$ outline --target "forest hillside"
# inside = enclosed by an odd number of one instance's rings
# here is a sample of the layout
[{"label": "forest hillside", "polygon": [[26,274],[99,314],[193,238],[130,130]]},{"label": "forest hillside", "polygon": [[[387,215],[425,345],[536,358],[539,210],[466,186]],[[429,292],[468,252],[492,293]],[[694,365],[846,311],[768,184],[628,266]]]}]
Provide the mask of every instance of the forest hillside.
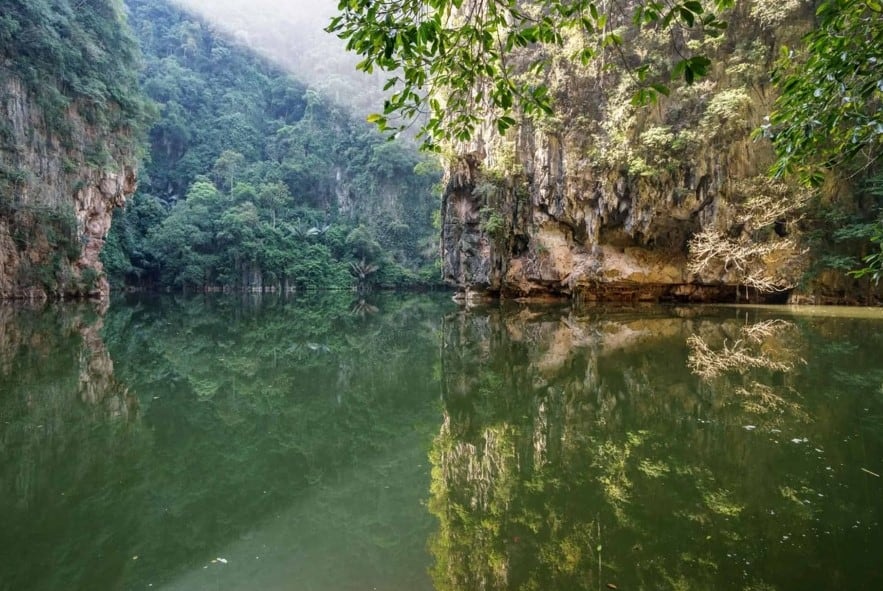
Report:
[{"label": "forest hillside", "polygon": [[371,289],[449,284],[463,297],[564,298],[591,300],[879,303],[883,258],[881,139],[883,28],[879,4],[852,0],[731,1],[626,2],[616,10],[585,0],[547,3],[371,2],[293,6],[270,1],[93,0],[75,5],[69,0],[11,1],[1,21],[4,119],[0,133],[0,297],[106,296],[109,288],[219,290]]}]

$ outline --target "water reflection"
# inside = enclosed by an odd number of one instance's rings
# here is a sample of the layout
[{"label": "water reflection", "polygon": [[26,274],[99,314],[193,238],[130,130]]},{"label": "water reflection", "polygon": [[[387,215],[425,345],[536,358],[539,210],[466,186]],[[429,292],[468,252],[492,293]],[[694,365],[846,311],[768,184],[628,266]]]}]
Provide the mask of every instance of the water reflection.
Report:
[{"label": "water reflection", "polygon": [[357,589],[367,580],[382,586],[426,588],[427,557],[423,547],[432,522],[421,503],[429,484],[425,452],[437,421],[439,393],[432,360],[438,357],[438,304],[431,300],[388,300],[380,316],[366,306],[354,310],[346,293],[291,300],[272,298],[147,298],[115,303],[106,314],[70,308],[13,313],[0,327],[3,370],[0,392],[1,440],[0,488],[0,589],[118,589],[169,588],[282,589],[291,587]]},{"label": "water reflection", "polygon": [[669,588],[759,589],[879,588],[883,583],[880,569],[883,453],[882,319],[823,318],[744,309],[672,308],[615,309],[523,308],[458,309],[445,299],[395,296],[352,302],[349,294],[314,294],[292,298],[136,298],[115,302],[108,311],[74,305],[36,309],[0,307],[0,591],[75,589],[352,590],[368,588],[409,590]]},{"label": "water reflection", "polygon": [[[7,304],[0,307],[0,501],[3,516],[0,531],[0,589],[66,589],[67,581],[114,581],[120,574],[120,561],[108,560],[117,544],[134,541],[137,535],[131,508],[142,500],[131,488],[113,499],[94,496],[95,480],[139,479],[132,469],[146,435],[139,423],[138,400],[115,377],[113,364],[101,337],[103,310],[90,305],[38,308]],[[47,572],[47,565],[58,568]]]},{"label": "water reflection", "polygon": [[430,545],[434,557],[433,580],[438,590],[497,589],[701,588],[732,589],[875,588],[883,582],[876,560],[883,545],[879,528],[883,505],[880,482],[860,471],[857,461],[880,466],[883,374],[879,365],[880,323],[769,318],[762,313],[685,309],[639,313],[459,313],[446,318],[443,350],[445,418],[433,445],[431,509],[441,524]]}]

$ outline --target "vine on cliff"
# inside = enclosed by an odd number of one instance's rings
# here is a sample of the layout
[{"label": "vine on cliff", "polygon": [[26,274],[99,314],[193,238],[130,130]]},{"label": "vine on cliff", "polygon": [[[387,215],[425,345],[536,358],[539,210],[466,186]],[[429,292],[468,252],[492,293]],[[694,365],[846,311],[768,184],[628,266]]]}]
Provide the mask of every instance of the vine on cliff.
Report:
[{"label": "vine on cliff", "polygon": [[[520,111],[528,115],[551,114],[553,107],[548,85],[542,81],[550,66],[545,52],[529,50],[562,47],[569,33],[574,32],[581,40],[571,56],[584,64],[607,54],[619,60],[625,33],[613,23],[623,18],[616,8],[588,0],[542,0],[523,3],[504,0],[397,0],[381,3],[370,0],[340,0],[339,13],[326,29],[347,40],[347,48],[363,56],[358,68],[371,74],[375,68],[390,73],[385,89],[396,89],[385,103],[383,111],[368,118],[382,129],[400,130],[425,115],[420,131],[427,148],[441,142],[468,141],[489,116],[500,134],[516,124],[515,117]],[[665,3],[641,0],[632,6],[631,21],[638,28],[672,30],[672,42],[680,56],[671,73],[689,83],[706,74],[711,61],[700,53],[693,53],[679,43],[685,30],[698,30],[707,35],[716,35],[727,26],[709,7],[719,10],[732,6],[732,0],[688,0]],[[633,97],[638,102],[647,102],[669,91],[663,79],[648,79],[649,64],[622,63],[642,83]],[[525,78],[517,76],[524,71],[533,74]]]},{"label": "vine on cliff", "polygon": [[76,146],[78,141],[67,110],[72,106],[103,136],[114,134],[116,145],[127,144],[133,148],[138,146],[140,136],[151,116],[151,111],[139,88],[137,79],[140,61],[138,47],[125,21],[121,0],[9,0],[4,3],[0,26],[0,59],[23,83],[43,110],[46,122],[66,146]]}]

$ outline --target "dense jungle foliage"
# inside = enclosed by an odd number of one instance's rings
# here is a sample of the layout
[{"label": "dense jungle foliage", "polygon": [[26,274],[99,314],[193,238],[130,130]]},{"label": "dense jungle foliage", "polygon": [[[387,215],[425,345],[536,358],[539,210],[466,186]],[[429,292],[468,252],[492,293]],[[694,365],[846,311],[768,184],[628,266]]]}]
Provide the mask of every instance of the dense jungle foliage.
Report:
[{"label": "dense jungle foliage", "polygon": [[[42,108],[49,129],[67,148],[75,145],[79,139],[72,137],[73,130],[69,111],[72,107],[101,133],[118,135],[119,141],[134,140],[147,119],[148,110],[138,85],[139,56],[136,43],[128,27],[124,26],[123,6],[121,0],[10,0],[4,2],[0,22],[0,74],[8,69],[20,79]],[[5,129],[0,126],[0,139],[6,139]]]},{"label": "dense jungle foliage", "polygon": [[[165,0],[11,0],[0,15],[0,73],[19,80],[41,108],[49,134],[74,157],[64,164],[74,170],[107,166],[111,150],[129,154],[140,144],[146,153],[140,176],[140,190],[114,222],[102,257],[113,284],[180,288],[340,288],[432,283],[437,279],[437,166],[406,143],[389,143],[338,103],[347,84],[336,61],[309,87],[233,40],[250,41],[247,33],[221,29]],[[713,47],[732,37],[735,15],[747,12],[764,27],[751,35],[769,36],[791,23],[788,14],[818,10],[804,39],[783,49],[778,65],[767,59],[758,70],[774,72],[769,121],[756,132],[771,141],[779,161],[772,173],[796,176],[825,187],[802,213],[813,274],[854,272],[878,281],[883,273],[881,150],[881,5],[874,0],[829,0],[819,3],[750,1],[674,2],[667,9],[655,2],[633,1],[617,16],[592,2],[549,2],[549,14],[539,18],[533,5],[489,3],[487,13],[460,14],[461,2],[400,0],[381,7],[372,2],[343,2],[331,26],[363,59],[360,69],[389,72],[390,99],[374,121],[390,129],[426,107],[435,115],[418,121],[431,139],[468,140],[476,126],[489,126],[505,137],[525,119],[536,125],[553,125],[562,105],[556,104],[556,89],[571,79],[558,73],[594,64],[605,71],[626,72],[633,82],[635,104],[676,99],[665,96],[683,81],[697,80],[716,69]],[[36,173],[0,162],[0,206],[9,208],[19,187]],[[11,127],[0,121],[0,150],[13,154]],[[278,61],[286,46],[276,29],[272,48]],[[649,135],[663,152],[676,147]],[[740,95],[721,107],[737,112]],[[378,94],[376,77],[365,96]],[[307,51],[298,59],[317,61]]]},{"label": "dense jungle foliage", "polygon": [[[883,84],[879,75],[883,54],[883,7],[877,0],[826,0],[821,2],[749,0],[690,0],[665,3],[641,0],[610,4],[590,0],[480,3],[480,10],[466,9],[461,0],[396,0],[380,5],[369,0],[342,1],[327,30],[347,41],[347,48],[362,57],[359,69],[386,74],[391,95],[371,120],[381,129],[395,130],[419,121],[424,145],[434,148],[494,141],[494,132],[504,138],[523,124],[554,128],[562,113],[572,110],[581,72],[595,71],[599,85],[592,92],[621,100],[625,109],[657,103],[657,108],[679,102],[675,91],[683,83],[696,86],[705,78],[720,81],[723,67],[730,82],[756,77],[762,88],[774,81],[773,93],[761,93],[768,117],[756,135],[772,142],[776,159],[771,175],[793,177],[813,186],[828,185],[805,212],[815,237],[808,247],[814,266],[843,272],[865,264],[855,275],[883,276],[883,220],[880,206]],[[719,60],[719,49],[745,44],[752,57],[739,72]],[[738,102],[743,95],[732,93],[717,107],[716,119],[730,117],[735,125],[747,124]],[[753,44],[774,46],[781,51],[781,59],[757,54]],[[678,144],[655,140],[666,153],[678,152]],[[802,38],[789,39],[789,28],[801,29]],[[749,29],[739,24],[749,20],[755,24]]]},{"label": "dense jungle foliage", "polygon": [[114,222],[103,257],[110,278],[117,283],[190,288],[214,287],[343,288],[428,283],[436,280],[433,214],[438,207],[434,193],[439,171],[407,144],[390,142],[330,100],[222,35],[212,25],[161,0],[128,0],[130,23],[141,43],[145,64],[142,86],[161,114],[149,133],[150,156],[141,174],[139,192]]}]

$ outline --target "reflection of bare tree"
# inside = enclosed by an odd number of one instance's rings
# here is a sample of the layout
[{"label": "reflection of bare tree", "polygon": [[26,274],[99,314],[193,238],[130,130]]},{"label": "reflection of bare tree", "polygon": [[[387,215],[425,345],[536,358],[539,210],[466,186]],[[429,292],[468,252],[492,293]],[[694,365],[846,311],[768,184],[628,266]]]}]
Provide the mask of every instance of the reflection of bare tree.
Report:
[{"label": "reflection of bare tree", "polygon": [[687,344],[690,349],[690,353],[687,363],[692,372],[704,379],[712,379],[729,372],[736,371],[743,373],[754,368],[764,368],[776,371],[790,371],[793,367],[790,363],[775,360],[766,354],[753,350],[748,342],[741,340],[736,341],[732,345],[724,344],[720,350],[712,350],[704,340],[699,335],[691,335],[687,340]]},{"label": "reflection of bare tree", "polygon": [[740,338],[730,344],[725,341],[719,349],[713,350],[704,338],[695,333],[686,339],[690,352],[686,363],[692,372],[705,380],[709,380],[734,371],[743,374],[750,370],[759,368],[782,372],[790,372],[794,366],[794,356],[790,350],[779,347],[767,349],[763,347],[766,340],[774,337],[785,331],[794,329],[794,324],[783,320],[770,320],[743,327],[740,331]]},{"label": "reflection of bare tree", "polygon": [[[713,348],[703,336],[694,334],[687,338],[689,352],[687,364],[692,373],[709,382],[731,374],[746,376],[754,370],[764,370],[786,374],[792,372],[796,364],[802,361],[793,347],[786,345],[795,341],[795,324],[781,319],[758,322],[740,327],[738,337],[731,344],[725,340],[719,347]],[[757,379],[750,378],[744,383],[731,383],[720,391],[735,393],[734,403],[748,413],[755,415],[787,416],[798,421],[805,421],[809,417],[797,401],[798,395],[793,389],[784,384],[775,387]]]},{"label": "reflection of bare tree", "polygon": [[796,419],[804,421],[809,417],[799,404],[780,395],[770,386],[757,381],[752,381],[748,386],[737,388],[735,391],[739,398],[743,409],[747,412],[760,415],[770,413],[783,413],[787,412]]}]

